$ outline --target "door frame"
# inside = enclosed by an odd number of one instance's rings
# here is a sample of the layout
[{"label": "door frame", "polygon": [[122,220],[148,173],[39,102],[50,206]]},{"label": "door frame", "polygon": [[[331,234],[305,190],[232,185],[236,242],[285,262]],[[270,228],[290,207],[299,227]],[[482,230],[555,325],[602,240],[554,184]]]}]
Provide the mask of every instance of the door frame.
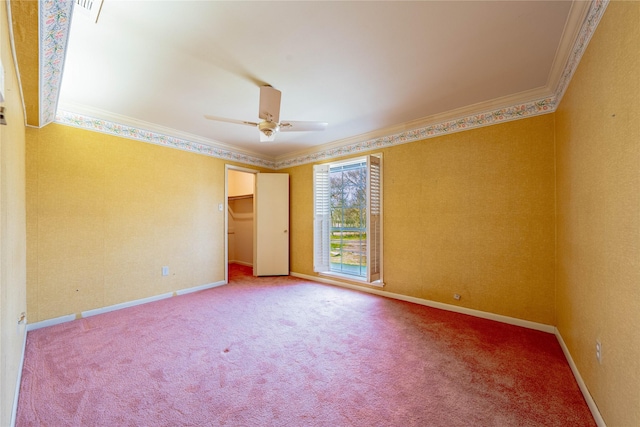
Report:
[{"label": "door frame", "polygon": [[[228,265],[229,261],[228,256],[228,208],[228,171],[233,170],[248,173],[252,173],[256,175],[261,172],[259,170],[227,164],[225,164],[224,205],[224,281],[227,285],[229,281],[228,275],[229,271]],[[254,187],[253,191],[254,195],[254,203],[253,210],[255,215],[255,185],[256,180],[254,178]],[[255,231],[254,232],[254,241],[255,239]],[[255,223],[253,228],[255,229]]]}]

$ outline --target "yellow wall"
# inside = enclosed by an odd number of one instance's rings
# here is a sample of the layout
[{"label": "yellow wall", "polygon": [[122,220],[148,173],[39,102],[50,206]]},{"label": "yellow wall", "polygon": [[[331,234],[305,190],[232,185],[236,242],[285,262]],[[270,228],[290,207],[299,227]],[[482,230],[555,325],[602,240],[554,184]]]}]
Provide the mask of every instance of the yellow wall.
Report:
[{"label": "yellow wall", "polygon": [[228,172],[228,180],[227,184],[228,188],[228,197],[244,196],[249,195],[253,195],[255,184],[255,174],[231,169]]},{"label": "yellow wall", "polygon": [[39,49],[39,28],[38,23],[39,19],[38,15],[40,2],[31,0],[12,0],[11,3],[15,49],[18,53],[18,63],[20,71],[22,89],[27,116],[27,123],[32,126],[39,126]]},{"label": "yellow wall", "polygon": [[26,312],[26,247],[25,214],[25,132],[24,113],[9,40],[8,21],[6,10],[6,4],[3,0],[0,4],[0,54],[4,70],[5,102],[0,105],[4,106],[7,125],[0,126],[0,334],[0,426],[6,426],[10,424],[26,328],[25,323],[17,324],[22,312]]},{"label": "yellow wall", "polygon": [[[610,3],[557,113],[421,141],[384,150],[384,275],[387,291],[557,326],[608,425],[640,425],[640,334],[636,333],[640,318],[640,233],[639,174],[640,108],[640,2]],[[4,25],[2,51],[7,86],[16,90],[8,101],[10,126],[1,128],[2,284],[1,304],[2,352],[0,424],[5,425],[10,415],[23,331],[16,334],[15,317],[25,310],[24,272],[27,268],[29,322],[33,322],[222,280],[224,276],[224,220],[216,205],[224,201],[224,161],[59,125],[27,130],[27,267],[19,255],[24,252],[24,161],[24,125]],[[312,275],[312,164],[283,170],[291,175],[291,271]],[[28,77],[34,67],[27,65],[22,76],[25,87],[34,86],[38,76]],[[595,362],[595,339],[603,343],[603,364]],[[16,2],[23,10],[28,20],[33,2]],[[32,34],[16,35],[17,42],[29,45]],[[162,265],[170,266],[170,277],[160,276]],[[0,23],[7,22],[3,2]],[[459,303],[452,298],[453,292],[463,295]]]},{"label": "yellow wall", "polygon": [[[551,114],[383,149],[384,206],[384,290],[392,292],[551,325],[555,324],[554,313],[554,119]],[[313,276],[313,259],[312,165],[303,165],[284,170],[291,174],[291,271]],[[459,302],[453,299],[454,292],[463,295]]]},{"label": "yellow wall", "polygon": [[254,246],[254,200],[252,196],[247,198],[233,199],[229,199],[228,204],[229,213],[228,214],[228,259],[230,263],[239,263],[243,265],[253,266]]},{"label": "yellow wall", "polygon": [[[640,119],[640,2],[611,2],[608,7],[557,111],[557,181],[558,213],[557,326],[606,423],[611,426],[640,426]],[[595,355],[596,340],[600,340],[603,347],[602,365],[597,363]]]},{"label": "yellow wall", "polygon": [[[39,321],[174,291],[224,280],[224,216],[217,206],[224,201],[224,160],[60,125],[53,124],[41,129],[27,129],[27,166],[28,302],[30,321]],[[169,266],[170,276],[161,275],[162,266]]]}]

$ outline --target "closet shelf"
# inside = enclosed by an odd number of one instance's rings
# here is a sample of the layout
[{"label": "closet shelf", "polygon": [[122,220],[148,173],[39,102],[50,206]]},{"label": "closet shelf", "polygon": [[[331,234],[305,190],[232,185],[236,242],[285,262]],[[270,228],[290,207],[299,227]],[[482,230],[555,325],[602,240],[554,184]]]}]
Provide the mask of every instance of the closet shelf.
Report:
[{"label": "closet shelf", "polygon": [[229,195],[228,200],[237,200],[244,199],[253,198],[253,194],[250,194],[246,195],[230,196]]}]

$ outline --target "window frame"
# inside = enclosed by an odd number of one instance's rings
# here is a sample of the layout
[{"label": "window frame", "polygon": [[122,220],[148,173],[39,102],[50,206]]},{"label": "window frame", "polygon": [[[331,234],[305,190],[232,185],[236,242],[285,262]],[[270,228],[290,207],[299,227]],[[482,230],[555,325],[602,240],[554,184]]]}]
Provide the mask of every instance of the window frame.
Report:
[{"label": "window frame", "polygon": [[[313,250],[314,272],[319,274],[374,286],[384,286],[382,271],[383,271],[383,200],[382,153],[377,153],[338,161],[319,164],[313,166],[313,205],[314,211]],[[366,258],[366,277],[331,271],[330,267],[331,233],[331,217],[330,198],[331,190],[329,177],[331,168],[362,162],[366,161]]]}]

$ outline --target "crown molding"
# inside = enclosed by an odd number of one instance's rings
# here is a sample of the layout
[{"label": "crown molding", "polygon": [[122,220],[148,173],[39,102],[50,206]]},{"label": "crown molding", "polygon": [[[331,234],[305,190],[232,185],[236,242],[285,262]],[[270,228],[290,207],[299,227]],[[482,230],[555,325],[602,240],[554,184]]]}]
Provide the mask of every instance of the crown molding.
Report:
[{"label": "crown molding", "polygon": [[566,22],[563,31],[548,78],[546,86],[552,93],[557,94],[557,89],[568,63],[574,52],[574,47],[583,25],[591,7],[591,3],[587,1],[573,1],[572,5]]},{"label": "crown molding", "polygon": [[567,61],[562,74],[555,87],[555,94],[558,104],[560,103],[584,53],[590,40],[594,33],[609,3],[609,0],[594,0],[589,3],[588,12],[583,20],[577,37],[572,46],[571,53]]},{"label": "crown molding", "polygon": [[54,121],[59,97],[65,58],[73,9],[74,0],[40,0],[38,17],[39,21],[39,33],[40,37],[39,48],[39,126],[43,126]]},{"label": "crown molding", "polygon": [[589,2],[574,2],[571,9],[548,81],[546,86],[469,106],[330,143],[311,149],[274,158],[243,150],[215,141],[119,115],[72,105],[63,107],[54,115],[57,106],[73,4],[73,0],[41,0],[40,13],[40,52],[41,62],[40,75],[41,92],[40,109],[41,125],[53,121],[62,124],[170,147],[243,163],[273,169],[280,169],[369,151],[476,128],[554,112],[564,94],[583,54],[610,0],[593,0]]},{"label": "crown molding", "polygon": [[558,106],[577,68],[581,58],[610,0],[594,0],[589,2],[574,2],[571,8],[546,86],[485,102],[480,103],[378,131],[341,140],[313,149],[278,157],[276,161],[276,168],[280,169],[364,152],[476,128],[554,112]]},{"label": "crown molding", "polygon": [[496,118],[503,117],[501,121],[512,120],[509,112],[505,117],[505,111],[513,107],[517,106],[531,113],[531,107],[522,103],[522,99],[527,99],[534,103],[544,101],[546,106],[540,113],[548,113],[550,108],[555,109],[555,104],[552,95],[545,86],[500,98],[467,106],[408,122],[403,123],[371,132],[343,139],[317,147],[277,157],[275,163],[281,167],[287,167],[295,163],[297,158],[309,157],[320,152],[327,152],[342,148],[346,148],[387,137],[391,137],[412,131],[428,130],[421,133],[429,133],[429,128],[437,137],[435,128],[449,129],[453,130],[455,124],[461,121],[465,121],[467,126],[463,130],[468,130],[471,123],[482,121],[478,116],[493,116],[492,123],[482,125],[497,124]]},{"label": "crown molding", "polygon": [[550,98],[553,94],[548,91],[546,87],[542,87],[492,100],[474,104],[437,114],[392,126],[384,128],[371,132],[343,139],[322,145],[321,147],[316,147],[280,156],[275,159],[277,163],[285,161],[296,157],[308,155],[318,151],[333,149],[342,146],[347,146],[360,142],[383,137],[407,131],[458,120],[475,115],[479,112],[485,112],[498,110],[519,104],[523,99],[534,100]]},{"label": "crown molding", "polygon": [[338,141],[316,148],[276,158],[276,168],[279,169],[341,157],[471,129],[554,112],[559,104],[564,94],[584,52],[610,0],[594,0],[589,2],[574,2],[568,17],[549,78],[548,84],[543,87],[486,102],[480,103],[378,131]]},{"label": "crown molding", "polygon": [[357,154],[426,139],[477,128],[553,112],[556,108],[555,97],[548,97],[542,99],[476,114],[464,116],[454,119],[435,123],[425,126],[369,139],[359,137],[351,138],[349,142],[341,141],[323,146],[321,150],[316,150],[287,157],[281,157],[276,160],[276,169],[280,169]]},{"label": "crown molding", "polygon": [[247,150],[243,150],[231,145],[215,140],[211,139],[148,122],[111,112],[80,104],[79,103],[60,103],[59,110],[60,116],[71,114],[102,121],[106,123],[110,123],[110,126],[119,125],[134,129],[142,129],[147,132],[174,137],[178,139],[209,146],[220,150],[236,152],[240,156],[254,157],[267,164],[273,164],[275,159],[269,156]]},{"label": "crown molding", "polygon": [[226,146],[221,146],[211,142],[205,143],[196,141],[200,137],[178,137],[133,126],[76,113],[59,110],[55,119],[56,123],[134,140],[182,150],[250,165],[259,166],[271,169],[275,169],[274,161],[243,152]]}]

